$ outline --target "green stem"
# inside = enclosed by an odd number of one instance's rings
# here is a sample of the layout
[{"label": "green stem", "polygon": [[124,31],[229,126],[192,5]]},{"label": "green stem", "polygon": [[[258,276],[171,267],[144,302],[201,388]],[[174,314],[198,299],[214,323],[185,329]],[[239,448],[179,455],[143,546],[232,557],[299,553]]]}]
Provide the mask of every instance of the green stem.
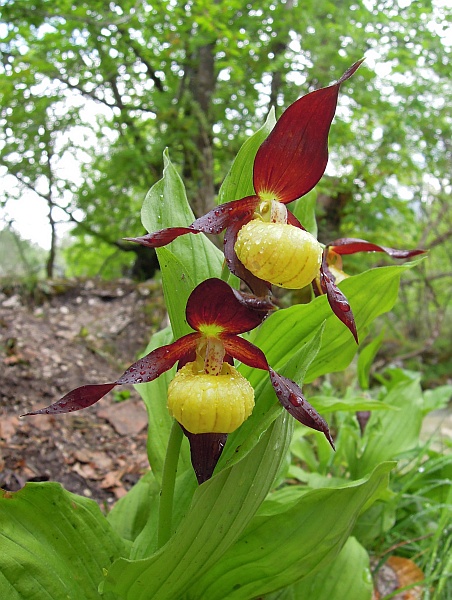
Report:
[{"label": "green stem", "polygon": [[227,265],[226,260],[224,260],[221,274],[220,278],[224,281],[228,282],[229,276],[230,276],[230,272]]},{"label": "green stem", "polygon": [[174,419],[169,437],[162,477],[162,485],[160,497],[158,528],[158,548],[162,547],[171,537],[173,504],[175,484],[178,463],[181,445],[183,437],[183,432],[178,422]]}]

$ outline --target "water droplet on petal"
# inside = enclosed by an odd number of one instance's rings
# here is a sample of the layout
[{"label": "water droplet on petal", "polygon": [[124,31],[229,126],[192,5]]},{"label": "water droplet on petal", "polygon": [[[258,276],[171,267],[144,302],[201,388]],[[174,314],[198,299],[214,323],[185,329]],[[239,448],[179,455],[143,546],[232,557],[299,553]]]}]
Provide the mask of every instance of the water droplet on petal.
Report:
[{"label": "water droplet on petal", "polygon": [[350,311],[350,305],[346,302],[342,300],[340,301],[339,302],[339,307],[341,311],[346,312]]}]

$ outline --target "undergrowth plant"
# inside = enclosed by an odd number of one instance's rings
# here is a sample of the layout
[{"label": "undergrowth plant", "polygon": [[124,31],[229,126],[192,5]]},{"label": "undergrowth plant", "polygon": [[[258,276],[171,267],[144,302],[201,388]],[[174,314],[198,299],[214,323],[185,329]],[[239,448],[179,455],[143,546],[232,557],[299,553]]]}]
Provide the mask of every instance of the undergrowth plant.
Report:
[{"label": "undergrowth plant", "polygon": [[[337,83],[302,97],[285,111],[276,124],[272,112],[264,126],[243,145],[220,191],[216,208],[195,221],[186,197],[183,183],[165,150],[163,178],[147,193],[141,219],[149,234],[132,240],[157,249],[170,326],[154,335],[144,355],[113,382],[87,384],[69,392],[60,401],[27,414],[57,414],[87,408],[120,385],[135,384],[147,408],[149,420],[148,455],[151,469],[105,516],[94,501],[67,492],[57,483],[29,483],[19,492],[4,492],[1,499],[1,553],[0,592],[6,598],[169,600],[304,599],[370,599],[372,592],[369,553],[394,522],[394,498],[403,493],[405,474],[398,472],[395,492],[387,487],[395,459],[415,449],[424,413],[445,401],[427,402],[416,378],[392,379],[375,399],[350,392],[340,399],[329,393],[306,399],[300,387],[322,375],[343,370],[351,362],[374,319],[394,306],[401,274],[411,265],[388,266],[347,278],[341,257],[358,252],[384,252],[395,258],[408,258],[422,252],[397,250],[350,237],[321,245],[316,239],[313,196],[309,193],[323,175],[328,158],[327,141],[340,87],[359,68],[360,60]],[[277,310],[271,295],[272,285],[295,289],[312,284],[316,296],[310,303]],[[205,236],[224,232],[224,254]],[[374,347],[360,353],[366,374]],[[367,424],[360,427],[356,416],[371,410]],[[431,564],[431,578],[435,579],[435,562]]]}]

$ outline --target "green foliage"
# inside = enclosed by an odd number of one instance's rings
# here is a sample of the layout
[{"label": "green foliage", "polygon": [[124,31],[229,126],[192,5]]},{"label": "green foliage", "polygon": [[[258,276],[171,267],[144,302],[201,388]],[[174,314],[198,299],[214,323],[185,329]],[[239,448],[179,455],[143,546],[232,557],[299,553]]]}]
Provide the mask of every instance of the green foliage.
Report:
[{"label": "green foliage", "polygon": [[[324,489],[306,493],[291,507],[275,512],[266,510],[265,501],[254,519],[244,531],[241,537],[206,576],[201,576],[189,591],[188,598],[210,597],[214,600],[220,600],[226,596],[232,600],[246,600],[276,590],[293,582],[299,581],[336,557],[350,534],[357,515],[367,502],[372,502],[393,464],[383,464],[366,480],[341,489]],[[345,589],[335,580],[332,587],[340,591]],[[242,569],[243,564],[253,563],[253,569]],[[284,560],[279,559],[282,547],[284,554]],[[352,582],[348,581],[343,584],[350,586]]]},{"label": "green foliage", "polygon": [[17,233],[10,229],[4,229],[0,231],[0,277],[17,278],[22,276],[31,277],[38,277],[44,275],[44,266],[46,258],[46,254],[45,250],[32,243],[22,239]]},{"label": "green foliage", "polygon": [[[325,373],[342,370],[349,364],[356,352],[358,346],[350,343],[352,336],[345,326],[334,316],[328,304],[326,297],[322,295],[307,305],[296,305],[277,312],[264,322],[260,329],[254,331],[250,339],[265,352],[270,364],[276,369],[304,342],[306,334],[326,321],[326,327],[322,347],[304,381],[308,382]],[[369,271],[348,279],[340,284],[352,307],[360,337],[364,337],[367,325],[379,315],[391,309],[397,297],[399,278],[405,267],[392,266]],[[245,373],[254,384],[254,372],[248,368]],[[378,294],[373,295],[369,298],[369,289],[378,290]]]},{"label": "green foliage", "polygon": [[[363,392],[352,385],[340,403],[332,394],[311,398],[313,405],[320,409],[324,407],[335,414],[338,434],[336,438],[336,455],[330,456],[321,437],[298,428],[295,433],[291,448],[295,461],[289,468],[289,475],[305,484],[303,495],[310,489],[344,485],[350,479],[361,476],[389,457],[400,459],[397,468],[391,473],[390,492],[382,488],[380,498],[360,515],[352,533],[366,549],[382,559],[377,565],[378,569],[390,552],[413,559],[425,574],[425,596],[437,600],[447,596],[451,537],[448,528],[452,512],[452,497],[450,493],[450,481],[452,458],[449,452],[435,450],[419,438],[422,421],[429,412],[446,407],[452,395],[452,386],[448,385],[423,392],[419,384],[419,374],[398,369],[387,370],[381,379],[382,387]],[[357,410],[372,410],[362,433],[353,412],[353,407]],[[379,410],[372,408],[371,404],[380,404]],[[314,449],[310,441],[313,437],[315,442]],[[301,581],[300,590],[305,589]]]},{"label": "green foliage", "polygon": [[[81,234],[69,239],[65,239],[61,253],[66,265],[65,274],[68,278],[75,277],[87,278],[88,277],[100,277],[107,280],[120,278],[131,272],[135,256],[134,252],[124,252],[119,249],[113,250],[111,244],[100,240],[96,240],[95,236]],[[96,252],[92,251],[94,242],[96,245]]]},{"label": "green foliage", "polygon": [[0,589],[2,597],[20,600],[32,598],[39,589],[42,597],[57,600],[68,597],[94,599],[99,597],[97,589],[104,570],[115,558],[127,552],[126,545],[110,526],[94,501],[67,492],[57,483],[29,483],[22,490],[13,493],[0,491],[0,516],[1,524],[2,566],[0,578]]}]

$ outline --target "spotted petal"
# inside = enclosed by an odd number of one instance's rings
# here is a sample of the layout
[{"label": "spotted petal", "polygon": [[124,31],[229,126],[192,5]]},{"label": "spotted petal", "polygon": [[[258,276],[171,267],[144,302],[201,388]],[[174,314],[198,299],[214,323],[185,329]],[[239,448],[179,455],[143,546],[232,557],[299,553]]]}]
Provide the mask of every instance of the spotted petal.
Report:
[{"label": "spotted petal", "polygon": [[116,382],[103,384],[86,385],[75,389],[53,404],[33,412],[28,413],[22,416],[42,414],[57,414],[73,412],[86,408],[96,403],[117,385],[134,384],[152,381],[173,366],[178,360],[182,360],[193,351],[201,334],[193,333],[181,338],[172,344],[158,348],[130,366]]},{"label": "spotted petal", "polygon": [[333,449],[335,449],[333,440],[326,422],[309,403],[305,399],[299,386],[291,380],[278,374],[270,366],[269,371],[272,384],[279,401],[286,410],[297,420],[301,423],[324,434]]},{"label": "spotted petal", "polygon": [[342,83],[351,77],[361,64],[362,60],[354,64],[341,78],[336,84],[307,94],[288,107],[282,115],[270,134],[260,147],[255,158],[253,177],[255,190],[258,196],[271,194],[278,201],[288,203],[308,193],[318,182],[324,173],[328,159],[328,134],[336,109],[339,90]]},{"label": "spotted petal", "polygon": [[96,403],[117,385],[116,381],[115,383],[110,383],[94,385],[85,385],[71,391],[58,401],[44,408],[24,414],[23,416],[28,416],[42,414],[59,414],[77,411],[88,407]]},{"label": "spotted petal", "polygon": [[195,349],[201,334],[197,333],[191,333],[177,340],[171,344],[155,349],[147,355],[130,366],[117,381],[116,384],[138,384],[152,381],[171,368],[177,361],[181,360]]},{"label": "spotted petal", "polygon": [[355,320],[349,302],[343,293],[338,287],[335,282],[335,278],[329,269],[324,258],[323,262],[320,269],[320,283],[323,293],[326,293],[329,304],[334,313],[347,327],[351,332],[356,342],[359,344]]},{"label": "spotted petal", "polygon": [[139,237],[123,238],[129,241],[135,242],[147,247],[158,248],[166,245],[173,241],[178,237],[189,233],[194,234],[202,233],[209,234],[218,234],[228,227],[231,223],[244,221],[252,215],[259,201],[258,196],[251,196],[238,200],[233,201],[220,205],[205,215],[197,219],[189,227],[174,227],[168,228]]},{"label": "spotted petal", "polygon": [[201,232],[196,230],[195,230],[190,227],[171,227],[152,233],[150,233],[140,237],[130,237],[124,238],[125,240],[137,243],[146,247],[154,248],[158,248],[166,245],[173,241],[178,237],[189,233],[196,234]]}]

